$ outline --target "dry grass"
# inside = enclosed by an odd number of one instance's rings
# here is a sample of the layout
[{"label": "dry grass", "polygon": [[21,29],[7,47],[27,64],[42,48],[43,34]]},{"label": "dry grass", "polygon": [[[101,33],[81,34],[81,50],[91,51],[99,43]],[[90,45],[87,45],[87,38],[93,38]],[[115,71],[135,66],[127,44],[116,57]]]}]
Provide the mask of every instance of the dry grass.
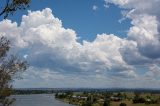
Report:
[{"label": "dry grass", "polygon": [[129,101],[125,100],[127,101],[115,102],[111,102],[111,106],[119,106],[120,102],[121,104],[122,102],[127,104],[127,106],[160,106],[160,104],[147,104],[141,103],[137,104],[133,104],[132,101]]}]

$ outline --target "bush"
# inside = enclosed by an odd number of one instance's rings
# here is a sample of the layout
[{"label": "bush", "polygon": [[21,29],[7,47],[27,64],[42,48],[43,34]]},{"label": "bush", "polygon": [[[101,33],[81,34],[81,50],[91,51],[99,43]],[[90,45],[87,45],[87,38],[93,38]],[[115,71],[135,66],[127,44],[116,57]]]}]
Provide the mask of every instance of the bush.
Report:
[{"label": "bush", "polygon": [[120,105],[118,106],[127,106],[127,104],[125,103],[120,103]]},{"label": "bush", "polygon": [[143,98],[134,98],[133,101],[133,103],[145,103],[145,99]]},{"label": "bush", "polygon": [[110,100],[105,100],[103,106],[110,106]]},{"label": "bush", "polygon": [[83,103],[82,106],[92,106],[92,103],[87,101]]}]

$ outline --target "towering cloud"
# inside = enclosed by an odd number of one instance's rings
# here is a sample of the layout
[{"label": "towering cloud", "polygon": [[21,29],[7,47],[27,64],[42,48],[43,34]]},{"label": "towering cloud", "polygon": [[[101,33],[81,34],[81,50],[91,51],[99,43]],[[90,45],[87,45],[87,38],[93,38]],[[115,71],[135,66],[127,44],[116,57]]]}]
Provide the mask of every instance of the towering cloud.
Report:
[{"label": "towering cloud", "polygon": [[122,11],[124,17],[129,18],[132,20],[131,24],[133,25],[130,29],[128,33],[128,40],[132,40],[136,42],[137,44],[137,48],[140,54],[148,58],[153,59],[158,59],[160,56],[159,54],[160,50],[159,31],[159,24],[160,20],[159,19],[160,15],[158,11],[160,10],[159,5],[160,5],[160,1],[158,0],[105,0],[106,4],[110,3],[114,3],[114,4],[119,6],[121,8],[126,10]]},{"label": "towering cloud", "polygon": [[[18,24],[9,20],[4,20],[0,22],[0,34],[9,38],[12,42],[15,49],[11,51],[17,51],[30,63],[30,67],[26,73],[24,73],[25,81],[29,82],[32,80],[39,83],[39,86],[42,86],[44,81],[50,82],[54,82],[58,80],[64,80],[66,85],[72,85],[78,86],[76,82],[80,84],[80,85],[89,86],[88,83],[91,83],[92,86],[98,84],[99,87],[108,85],[109,86],[132,86],[129,84],[131,80],[135,84],[142,76],[141,82],[136,86],[143,86],[142,84],[147,78],[148,74],[158,73],[159,54],[160,50],[159,33],[158,6],[159,0],[153,0],[153,2],[148,3],[143,0],[105,0],[106,4],[113,3],[126,10],[122,12],[125,18],[130,18],[132,21],[132,26],[128,32],[128,37],[123,39],[116,36],[112,34],[105,34],[98,35],[94,41],[90,42],[84,40],[81,44],[77,40],[78,38],[76,32],[72,29],[67,29],[63,27],[61,20],[55,17],[52,13],[51,9],[47,8],[41,11],[29,11],[28,15],[24,15],[22,18],[22,21],[19,26]],[[154,64],[154,67],[149,66],[148,71],[145,75],[141,76],[136,73],[136,65],[145,65],[148,64]],[[155,12],[151,11],[152,9],[156,9]],[[143,9],[139,4],[143,4]],[[58,85],[63,87],[63,84]],[[151,71],[155,69],[158,71]],[[154,75],[150,75],[151,78]],[[119,82],[123,80],[123,83]],[[84,81],[89,81],[87,83]]]}]

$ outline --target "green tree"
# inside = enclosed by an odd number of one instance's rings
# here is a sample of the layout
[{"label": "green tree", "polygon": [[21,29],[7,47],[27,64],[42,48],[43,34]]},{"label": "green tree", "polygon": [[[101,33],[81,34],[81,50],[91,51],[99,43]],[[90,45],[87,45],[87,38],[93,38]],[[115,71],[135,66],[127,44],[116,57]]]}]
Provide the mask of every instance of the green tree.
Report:
[{"label": "green tree", "polygon": [[28,65],[27,65],[26,61],[23,61],[19,59],[15,56],[11,55],[7,55],[8,52],[10,48],[10,44],[9,39],[8,41],[5,37],[1,37],[0,40],[0,105],[3,106],[8,106],[15,100],[13,99],[6,98],[11,95],[12,91],[12,82],[14,78],[19,78],[21,77],[17,74],[24,71],[25,71]]},{"label": "green tree", "polygon": [[138,93],[135,93],[135,95],[132,101],[134,102],[132,103],[145,103],[145,98],[144,98],[140,96],[142,94]]},{"label": "green tree", "polygon": [[127,106],[127,104],[125,103],[120,103],[120,105],[118,106]]},{"label": "green tree", "polygon": [[92,106],[92,103],[88,101],[86,101],[81,105],[84,106]]},{"label": "green tree", "polygon": [[56,93],[55,96],[55,98],[58,98],[58,93]]},{"label": "green tree", "polygon": [[103,106],[110,106],[110,98],[112,94],[113,93],[107,92],[103,95],[105,96],[105,100],[103,104]]},{"label": "green tree", "polygon": [[105,101],[103,104],[103,106],[107,106],[107,102]]},{"label": "green tree", "polygon": [[3,15],[5,19],[6,17],[7,19],[8,15],[12,14],[18,10],[27,9],[25,8],[29,7],[29,2],[30,4],[31,0],[2,0],[1,3],[2,6],[0,8],[1,8],[0,12],[0,16],[2,16]]},{"label": "green tree", "polygon": [[103,104],[103,106],[110,106],[110,100],[108,99],[106,99]]}]

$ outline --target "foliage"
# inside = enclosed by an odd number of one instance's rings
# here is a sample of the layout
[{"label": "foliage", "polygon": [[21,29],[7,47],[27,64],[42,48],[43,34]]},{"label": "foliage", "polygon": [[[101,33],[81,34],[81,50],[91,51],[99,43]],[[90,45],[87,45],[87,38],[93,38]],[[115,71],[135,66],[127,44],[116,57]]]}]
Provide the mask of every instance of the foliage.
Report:
[{"label": "foliage", "polygon": [[13,99],[6,98],[11,95],[12,91],[12,86],[11,82],[12,82],[14,78],[20,78],[20,76],[18,76],[18,73],[23,72],[25,69],[26,71],[27,65],[26,61],[23,61],[19,59],[15,56],[11,55],[12,56],[7,55],[7,51],[8,52],[10,48],[10,44],[9,39],[8,41],[5,37],[1,37],[0,40],[0,105],[4,106],[8,106],[15,100]]},{"label": "foliage", "polygon": [[56,93],[55,95],[55,99],[56,98],[62,99],[68,97],[68,94],[66,93]]},{"label": "foliage", "polygon": [[18,10],[25,9],[30,6],[29,5],[29,4],[31,0],[5,0],[6,2],[3,7],[0,7],[2,10],[0,10],[0,16],[3,15],[5,19],[6,18],[7,18],[9,14],[12,14]]},{"label": "foliage", "polygon": [[110,99],[106,99],[103,104],[103,106],[110,106]]},{"label": "foliage", "polygon": [[118,106],[127,106],[127,104],[125,103],[120,103],[120,105]]},{"label": "foliage", "polygon": [[145,99],[141,97],[140,98],[140,94],[136,93],[134,98],[133,99],[133,103],[145,103]]},{"label": "foliage", "polygon": [[83,103],[82,106],[92,106],[92,103],[88,101],[87,101]]}]

